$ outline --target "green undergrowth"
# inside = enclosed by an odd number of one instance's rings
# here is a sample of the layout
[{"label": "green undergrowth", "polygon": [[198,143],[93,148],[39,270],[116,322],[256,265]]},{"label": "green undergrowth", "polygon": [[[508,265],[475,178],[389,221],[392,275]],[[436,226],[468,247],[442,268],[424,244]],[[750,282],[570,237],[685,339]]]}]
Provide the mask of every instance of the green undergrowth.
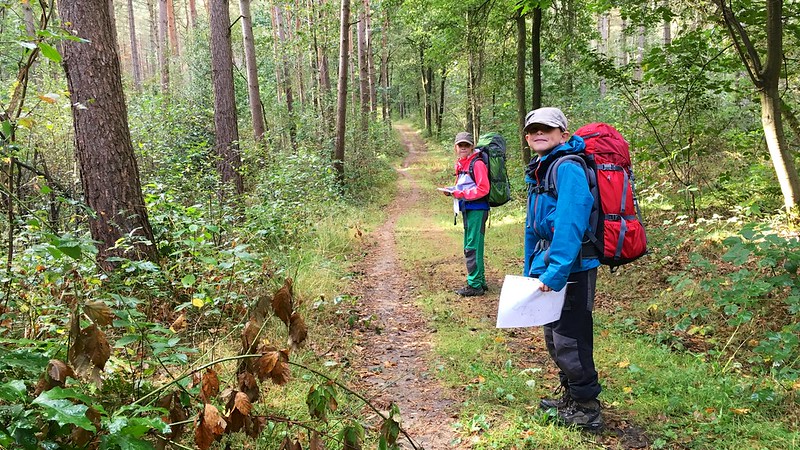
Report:
[{"label": "green undergrowth", "polygon": [[[797,320],[800,311],[799,246],[796,237],[775,223],[748,224],[745,217],[718,217],[691,222],[686,218],[654,213],[647,221],[652,254],[613,273],[600,268],[595,326],[595,357],[604,391],[600,396],[613,427],[626,423],[638,430],[630,438],[646,440],[650,448],[735,449],[795,448],[800,440],[797,391],[800,354]],[[486,241],[487,277],[491,291],[479,299],[459,299],[451,289],[463,284],[462,225],[453,226],[449,200],[426,191],[420,211],[405,211],[398,221],[401,255],[405,268],[424,279],[419,302],[436,331],[431,367],[443,384],[461,394],[463,399],[456,427],[462,440],[471,441],[474,449],[542,449],[625,448],[626,432],[621,428],[596,437],[555,426],[537,410],[538,403],[557,383],[537,328],[520,333],[494,329],[493,316],[503,275],[520,273],[525,206],[519,200],[494,210]],[[421,186],[450,185],[452,157],[448,149],[430,148],[424,166],[442,168],[442,172],[430,171]],[[526,348],[537,354],[538,365],[520,351]],[[476,308],[476,302],[492,303]]]}]

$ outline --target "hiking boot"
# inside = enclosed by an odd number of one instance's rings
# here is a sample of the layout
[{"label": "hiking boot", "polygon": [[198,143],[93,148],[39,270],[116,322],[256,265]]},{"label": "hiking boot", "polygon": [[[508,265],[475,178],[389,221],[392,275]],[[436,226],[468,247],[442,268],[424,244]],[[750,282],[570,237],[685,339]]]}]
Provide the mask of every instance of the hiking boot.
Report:
[{"label": "hiking boot", "polygon": [[545,410],[550,409],[556,409],[557,411],[561,411],[566,409],[572,404],[573,400],[569,394],[567,389],[562,385],[553,392],[554,396],[557,396],[561,391],[561,396],[554,398],[545,398],[540,401],[540,408]]},{"label": "hiking boot", "polygon": [[603,427],[603,421],[601,413],[601,407],[599,401],[595,399],[593,400],[581,401],[573,400],[566,409],[558,411],[559,418],[564,425],[569,426],[574,426],[585,431],[596,433],[601,431]]},{"label": "hiking boot", "polygon": [[455,291],[455,293],[461,296],[468,297],[476,296],[480,296],[484,295],[485,291],[484,287],[480,287],[476,288],[468,285],[464,287]]}]

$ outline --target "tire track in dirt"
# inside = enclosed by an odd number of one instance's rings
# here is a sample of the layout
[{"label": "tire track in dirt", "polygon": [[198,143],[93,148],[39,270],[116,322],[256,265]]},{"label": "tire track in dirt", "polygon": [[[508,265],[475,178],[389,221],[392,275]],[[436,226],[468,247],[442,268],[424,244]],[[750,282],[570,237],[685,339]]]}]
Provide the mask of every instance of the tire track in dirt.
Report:
[{"label": "tire track in dirt", "polygon": [[[396,126],[408,151],[399,174],[406,183],[400,183],[396,198],[387,206],[388,220],[370,236],[372,243],[358,269],[363,278],[359,280],[360,302],[362,319],[371,317],[374,322],[361,336],[360,343],[362,350],[360,361],[354,362],[355,367],[361,374],[360,389],[376,407],[386,411],[393,402],[400,408],[403,429],[410,435],[417,449],[436,450],[469,448],[458,444],[451,425],[459,402],[454,392],[446,390],[429,371],[428,357],[432,347],[432,331],[422,313],[414,304],[414,286],[420,283],[404,271],[398,258],[396,224],[401,213],[421,206],[419,187],[411,169],[426,150],[425,143],[415,131],[407,126]],[[404,449],[415,448],[401,435],[399,441]]]}]

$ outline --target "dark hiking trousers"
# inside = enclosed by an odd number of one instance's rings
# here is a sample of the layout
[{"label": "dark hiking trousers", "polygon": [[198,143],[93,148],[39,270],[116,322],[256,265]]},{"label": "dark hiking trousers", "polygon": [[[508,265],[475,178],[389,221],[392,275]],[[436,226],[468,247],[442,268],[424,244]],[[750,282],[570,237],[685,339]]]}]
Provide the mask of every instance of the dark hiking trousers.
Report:
[{"label": "dark hiking trousers", "polygon": [[484,257],[485,227],[489,212],[488,210],[463,210],[464,234],[464,253],[467,271],[467,284],[474,288],[486,288]]},{"label": "dark hiking trousers", "polygon": [[597,268],[586,271],[574,273],[569,276],[564,306],[559,320],[544,326],[544,337],[549,354],[560,370],[559,374],[561,383],[574,400],[583,401],[597,398],[601,390],[593,358],[593,322],[592,311],[594,302],[597,273]]}]

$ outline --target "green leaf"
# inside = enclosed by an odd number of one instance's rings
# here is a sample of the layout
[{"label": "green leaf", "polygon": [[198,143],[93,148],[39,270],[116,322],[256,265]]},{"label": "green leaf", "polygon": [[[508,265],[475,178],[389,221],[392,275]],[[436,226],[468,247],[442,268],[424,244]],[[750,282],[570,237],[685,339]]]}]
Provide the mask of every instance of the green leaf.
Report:
[{"label": "green leaf", "polygon": [[0,130],[4,139],[9,139],[12,134],[13,128],[11,122],[7,120],[0,122]]},{"label": "green leaf", "polygon": [[193,274],[186,274],[181,280],[183,287],[189,287],[195,284],[196,278]]},{"label": "green leaf", "polygon": [[24,399],[26,395],[26,388],[25,383],[21,380],[14,380],[0,385],[0,399],[4,400],[8,402],[12,402],[19,401]]},{"label": "green leaf", "polygon": [[122,449],[141,450],[153,450],[154,448],[151,443],[127,434],[111,434],[113,435],[104,436],[102,440],[103,444],[102,448],[113,448],[118,447]]},{"label": "green leaf", "polygon": [[59,52],[53,47],[41,41],[38,45],[42,53],[42,55],[54,62],[59,63],[63,60]]},{"label": "green leaf", "polygon": [[43,417],[48,420],[52,420],[56,422],[61,426],[72,424],[92,432],[96,431],[95,427],[86,415],[88,408],[86,405],[78,404],[73,403],[67,399],[56,399],[50,398],[49,391],[45,391],[31,403],[42,407]]}]

